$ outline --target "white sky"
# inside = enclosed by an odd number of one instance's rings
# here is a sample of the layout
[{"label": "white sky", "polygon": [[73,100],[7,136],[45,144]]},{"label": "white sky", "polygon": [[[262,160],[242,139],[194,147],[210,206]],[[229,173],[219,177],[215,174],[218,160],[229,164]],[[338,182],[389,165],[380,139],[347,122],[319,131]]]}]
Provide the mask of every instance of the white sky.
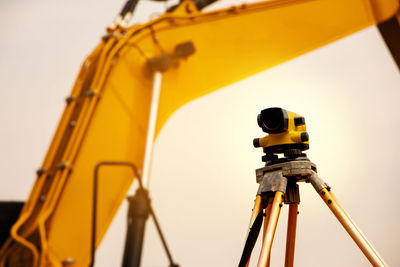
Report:
[{"label": "white sky", "polygon": [[[280,106],[305,116],[311,140],[310,159],[317,164],[321,176],[333,187],[334,193],[390,266],[400,266],[398,222],[400,218],[399,200],[399,141],[400,119],[399,115],[400,79],[399,73],[375,27],[363,31],[187,104],[167,122],[156,143],[150,189],[154,206],[175,259],[184,267],[209,266],[236,266],[240,256],[256,188],[254,169],[262,166],[260,159],[262,152],[252,147],[252,138],[263,135],[256,123],[256,116],[261,109],[273,106]],[[0,108],[0,141],[1,199],[26,199],[35,176],[34,171],[40,166],[64,105],[64,99],[68,94],[84,56],[96,45],[105,27],[120,9],[123,1],[42,1],[2,0],[0,4]],[[301,200],[296,252],[296,266],[370,266],[366,260],[319,198],[310,185],[300,184]],[[120,266],[125,232],[126,203],[118,214],[97,255],[97,266]],[[155,267],[168,265],[151,221],[147,227],[142,266]],[[272,266],[283,266],[287,207],[284,207],[273,249]],[[136,20],[143,21],[163,10],[164,4],[142,2],[136,10]],[[221,1],[218,6],[231,5],[232,1]]]}]

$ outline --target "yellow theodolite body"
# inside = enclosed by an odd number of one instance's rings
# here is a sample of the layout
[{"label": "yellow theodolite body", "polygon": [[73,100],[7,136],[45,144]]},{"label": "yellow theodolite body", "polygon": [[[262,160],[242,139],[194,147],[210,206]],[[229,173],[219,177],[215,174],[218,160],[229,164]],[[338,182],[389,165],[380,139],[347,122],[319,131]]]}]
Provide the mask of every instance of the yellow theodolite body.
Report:
[{"label": "yellow theodolite body", "polygon": [[283,153],[288,149],[300,149],[301,151],[309,149],[309,137],[306,131],[306,125],[304,117],[293,112],[280,108],[269,108],[261,111],[257,118],[258,124],[263,130],[265,132],[269,133],[268,135],[262,138],[258,138],[254,139],[254,147],[263,147],[265,152],[278,153]]}]

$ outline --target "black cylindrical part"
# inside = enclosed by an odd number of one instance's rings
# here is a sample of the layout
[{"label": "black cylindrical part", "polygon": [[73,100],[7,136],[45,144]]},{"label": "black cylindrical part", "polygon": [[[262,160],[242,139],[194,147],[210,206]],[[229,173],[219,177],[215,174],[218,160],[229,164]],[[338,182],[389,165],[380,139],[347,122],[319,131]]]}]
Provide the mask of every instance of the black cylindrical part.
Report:
[{"label": "black cylindrical part", "polygon": [[148,192],[144,189],[139,188],[136,192],[135,196],[128,198],[129,202],[128,219],[128,224],[125,245],[123,261],[123,267],[139,267],[141,258],[143,243],[145,227],[150,211],[150,200],[148,194]]},{"label": "black cylindrical part", "polygon": [[302,132],[301,135],[301,142],[304,142],[309,141],[309,136],[307,132]]},{"label": "black cylindrical part", "polygon": [[119,14],[122,17],[124,17],[129,10],[131,5],[132,0],[131,2],[131,0],[127,0]]},{"label": "black cylindrical part", "polygon": [[274,107],[276,108],[270,108],[262,110],[260,114],[258,115],[257,120],[258,124],[262,129],[264,132],[269,133],[280,133],[286,131],[288,128],[288,116],[286,110],[280,108]]},{"label": "black cylindrical part", "polygon": [[260,147],[259,138],[254,138],[253,141],[253,146],[256,148]]}]

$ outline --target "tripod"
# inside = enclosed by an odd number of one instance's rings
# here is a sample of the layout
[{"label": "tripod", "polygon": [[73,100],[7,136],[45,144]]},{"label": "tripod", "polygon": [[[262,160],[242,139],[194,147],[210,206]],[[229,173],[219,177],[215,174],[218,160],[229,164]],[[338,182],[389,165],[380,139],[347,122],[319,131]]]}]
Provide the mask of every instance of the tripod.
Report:
[{"label": "tripod", "polygon": [[241,259],[238,267],[244,267],[249,265],[250,258],[252,250],[256,242],[261,226],[264,215],[265,215],[263,234],[263,241],[257,267],[268,267],[270,264],[270,253],[281,208],[285,202],[289,207],[285,261],[285,267],[292,267],[294,263],[295,245],[298,205],[300,201],[299,192],[299,182],[311,183],[315,189],[339,221],[373,266],[387,266],[383,260],[360,231],[343,208],[336,199],[332,192],[330,187],[317,175],[316,165],[311,162],[304,153],[298,152],[297,154],[286,157],[280,158],[276,155],[270,154],[265,155],[262,160],[266,162],[265,167],[256,170],[257,183],[260,184],[257,194],[250,222],[248,235]]}]

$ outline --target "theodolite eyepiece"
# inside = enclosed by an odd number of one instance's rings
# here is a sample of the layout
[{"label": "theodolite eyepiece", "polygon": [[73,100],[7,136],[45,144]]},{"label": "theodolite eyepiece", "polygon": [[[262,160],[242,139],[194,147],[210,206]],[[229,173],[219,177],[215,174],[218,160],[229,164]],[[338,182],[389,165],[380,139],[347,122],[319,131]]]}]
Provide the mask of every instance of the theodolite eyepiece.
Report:
[{"label": "theodolite eyepiece", "polygon": [[262,110],[260,114],[257,117],[257,122],[264,132],[269,133],[281,133],[287,130],[288,128],[288,115],[286,111],[286,110],[279,108],[274,107],[276,108],[270,108]]},{"label": "theodolite eyepiece", "polygon": [[257,138],[253,140],[254,147],[263,147],[265,152],[271,154],[284,153],[289,150],[293,149],[303,151],[309,149],[309,137],[306,131],[305,117],[278,107],[274,107],[272,108],[264,109],[257,117],[258,124],[264,132],[268,133],[268,135],[262,138]]}]

